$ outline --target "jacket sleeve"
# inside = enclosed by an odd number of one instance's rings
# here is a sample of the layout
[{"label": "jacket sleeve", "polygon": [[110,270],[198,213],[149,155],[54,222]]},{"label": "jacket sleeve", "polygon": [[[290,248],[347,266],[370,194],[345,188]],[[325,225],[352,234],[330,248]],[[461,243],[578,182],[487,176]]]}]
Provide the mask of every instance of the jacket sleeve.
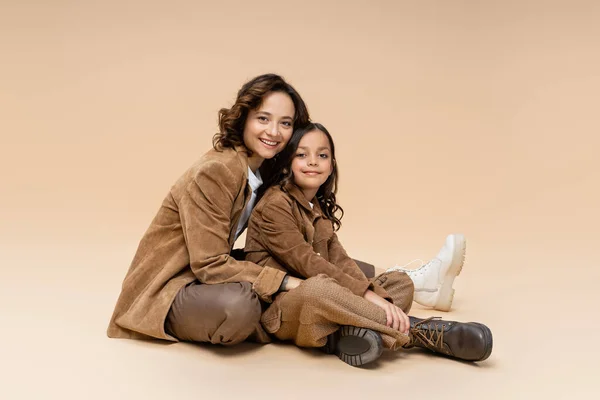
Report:
[{"label": "jacket sleeve", "polygon": [[360,269],[356,263],[346,252],[339,240],[336,234],[334,233],[328,244],[329,261],[334,264],[340,268],[347,274],[357,279],[364,280],[368,280],[364,274]]},{"label": "jacket sleeve", "polygon": [[277,292],[286,273],[273,268],[264,268],[249,261],[238,261],[229,255],[230,251],[229,237],[232,229],[236,229],[231,219],[232,211],[236,197],[242,190],[243,179],[240,174],[234,174],[224,163],[213,161],[204,165],[188,185],[179,203],[179,212],[192,270],[200,282],[208,284],[235,282],[249,282],[253,284],[253,288],[262,300],[270,302],[272,294]]},{"label": "jacket sleeve", "polygon": [[329,261],[342,269],[345,273],[357,279],[368,281],[371,283],[369,289],[374,291],[378,295],[387,300],[393,303],[391,296],[380,286],[375,283],[369,281],[353,259],[348,255],[339,240],[336,233],[334,233],[328,244]]},{"label": "jacket sleeve", "polygon": [[357,295],[362,296],[371,284],[366,278],[362,280],[347,274],[341,269],[315,253],[311,245],[307,243],[298,227],[289,204],[283,200],[277,200],[266,204],[261,213],[255,213],[255,217],[259,219],[258,223],[261,240],[267,251],[289,269],[301,276],[308,278],[321,274],[325,274],[334,279]]}]

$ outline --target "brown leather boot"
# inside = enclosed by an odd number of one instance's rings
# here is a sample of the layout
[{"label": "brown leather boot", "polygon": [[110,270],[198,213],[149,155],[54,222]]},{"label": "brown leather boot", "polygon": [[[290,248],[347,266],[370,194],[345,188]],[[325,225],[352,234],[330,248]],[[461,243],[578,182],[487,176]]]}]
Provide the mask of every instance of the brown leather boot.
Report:
[{"label": "brown leather boot", "polygon": [[445,321],[436,317],[432,317],[425,319],[421,319],[414,317],[409,317],[411,325],[410,332],[410,341],[404,348],[417,347],[426,348],[434,352],[439,353],[467,361],[482,361],[488,358],[492,351],[493,343],[492,334],[489,328],[483,324],[471,322],[466,323],[462,323],[454,321]]}]

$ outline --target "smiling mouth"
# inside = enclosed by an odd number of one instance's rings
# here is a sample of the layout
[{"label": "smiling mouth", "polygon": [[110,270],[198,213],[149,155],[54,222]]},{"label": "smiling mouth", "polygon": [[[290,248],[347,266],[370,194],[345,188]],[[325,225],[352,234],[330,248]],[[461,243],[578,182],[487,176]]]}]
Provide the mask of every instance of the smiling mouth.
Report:
[{"label": "smiling mouth", "polygon": [[321,172],[313,171],[303,171],[304,174],[313,176],[315,175],[319,175],[320,173]]},{"label": "smiling mouth", "polygon": [[260,138],[259,140],[263,143],[270,147],[274,147],[278,145],[280,143],[275,141],[271,141],[264,139]]}]

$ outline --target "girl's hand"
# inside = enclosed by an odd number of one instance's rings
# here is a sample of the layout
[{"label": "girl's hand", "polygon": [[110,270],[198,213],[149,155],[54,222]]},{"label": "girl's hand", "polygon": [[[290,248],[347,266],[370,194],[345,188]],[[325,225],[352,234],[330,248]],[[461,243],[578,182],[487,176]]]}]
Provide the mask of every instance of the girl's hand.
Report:
[{"label": "girl's hand", "polygon": [[406,334],[408,334],[410,326],[410,321],[407,315],[399,308],[386,300],[371,290],[367,290],[363,296],[367,300],[373,303],[381,308],[385,311],[386,315],[387,326]]}]

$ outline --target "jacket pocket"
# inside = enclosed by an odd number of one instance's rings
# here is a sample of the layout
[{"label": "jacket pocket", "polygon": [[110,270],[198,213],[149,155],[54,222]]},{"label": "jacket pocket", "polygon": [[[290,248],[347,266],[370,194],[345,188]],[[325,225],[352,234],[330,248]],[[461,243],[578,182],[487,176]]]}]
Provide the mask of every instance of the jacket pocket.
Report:
[{"label": "jacket pocket", "polygon": [[270,333],[275,333],[280,329],[281,325],[281,311],[278,304],[274,303],[261,315],[261,323],[265,330]]}]

